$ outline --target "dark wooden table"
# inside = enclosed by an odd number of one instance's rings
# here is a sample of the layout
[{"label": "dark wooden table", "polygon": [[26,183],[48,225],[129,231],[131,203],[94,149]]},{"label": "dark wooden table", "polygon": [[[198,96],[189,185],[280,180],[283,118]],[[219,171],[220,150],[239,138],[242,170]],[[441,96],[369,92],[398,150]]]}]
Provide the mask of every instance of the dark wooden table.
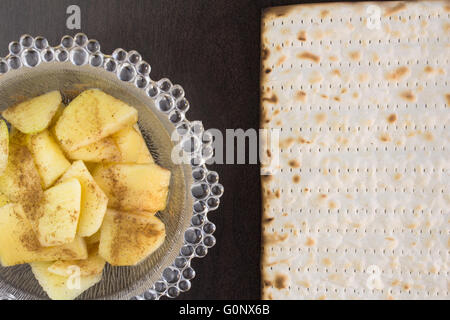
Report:
[{"label": "dark wooden table", "polygon": [[[127,50],[136,49],[152,66],[152,80],[167,77],[177,84],[182,85],[191,104],[188,120],[201,119],[206,128],[216,128],[221,130],[241,128],[245,130],[259,127],[259,106],[260,14],[263,7],[282,4],[297,3],[302,1],[214,0],[89,0],[1,0],[0,21],[0,55],[5,57],[9,41],[18,40],[21,34],[44,35],[54,46],[64,34],[74,34],[78,31],[66,30],[66,8],[72,4],[78,4],[82,11],[81,28],[89,37],[99,40],[105,53],[111,53],[117,46]],[[217,244],[204,259],[197,259],[192,263],[198,274],[190,291],[181,295],[179,299],[258,299],[260,295],[260,207],[261,201],[259,167],[255,165],[217,165],[212,167],[219,172],[225,191],[219,210],[210,215],[217,228]]]}]

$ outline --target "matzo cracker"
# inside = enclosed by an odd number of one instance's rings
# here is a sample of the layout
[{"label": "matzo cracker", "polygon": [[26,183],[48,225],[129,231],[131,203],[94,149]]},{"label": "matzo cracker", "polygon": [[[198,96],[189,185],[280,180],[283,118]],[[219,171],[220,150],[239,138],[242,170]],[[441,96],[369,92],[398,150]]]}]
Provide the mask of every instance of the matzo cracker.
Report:
[{"label": "matzo cracker", "polygon": [[261,128],[280,130],[280,167],[277,173],[262,178],[263,206],[263,240],[262,271],[263,299],[448,299],[449,280],[448,276],[450,191],[450,90],[448,86],[450,47],[450,3],[446,1],[422,1],[418,2],[383,2],[335,3],[267,8],[262,14],[261,94]]}]

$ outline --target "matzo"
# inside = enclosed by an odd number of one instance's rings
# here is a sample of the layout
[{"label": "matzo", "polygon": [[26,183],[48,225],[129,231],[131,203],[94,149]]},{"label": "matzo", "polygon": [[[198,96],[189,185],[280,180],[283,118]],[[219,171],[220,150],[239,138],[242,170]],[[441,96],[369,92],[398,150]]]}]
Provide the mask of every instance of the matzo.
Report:
[{"label": "matzo", "polygon": [[[448,87],[450,46],[450,3],[446,1],[417,2],[374,2],[304,5],[268,8],[262,14],[261,128],[280,131],[280,153],[278,170],[274,175],[262,177],[263,215],[262,291],[264,299],[448,299],[450,282],[448,277],[450,192],[450,91]],[[263,151],[269,149],[267,143],[263,143]],[[266,157],[274,156],[270,149]]]}]

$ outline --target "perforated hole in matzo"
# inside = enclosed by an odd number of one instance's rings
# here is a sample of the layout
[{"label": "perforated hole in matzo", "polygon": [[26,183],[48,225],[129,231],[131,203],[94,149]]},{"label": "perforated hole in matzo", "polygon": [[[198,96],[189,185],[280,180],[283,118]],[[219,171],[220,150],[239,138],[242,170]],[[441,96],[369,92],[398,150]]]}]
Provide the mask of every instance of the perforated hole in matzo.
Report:
[{"label": "perforated hole in matzo", "polygon": [[[262,290],[264,299],[448,299],[450,281],[448,276],[450,200],[450,90],[448,86],[450,47],[450,1],[425,1],[421,2],[391,2],[335,3],[267,8],[262,15],[261,100],[261,128],[280,131],[279,163],[273,176],[262,176],[263,210]],[[273,155],[267,143],[263,143],[263,150],[269,160]]]}]

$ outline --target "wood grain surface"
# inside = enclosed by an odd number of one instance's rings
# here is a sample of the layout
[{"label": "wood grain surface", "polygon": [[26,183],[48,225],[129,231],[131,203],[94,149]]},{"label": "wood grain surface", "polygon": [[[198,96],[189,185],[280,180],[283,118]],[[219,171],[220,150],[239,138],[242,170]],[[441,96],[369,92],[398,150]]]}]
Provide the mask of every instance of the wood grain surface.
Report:
[{"label": "wood grain surface", "polygon": [[[221,130],[241,128],[245,130],[259,127],[260,14],[263,7],[296,3],[301,1],[217,0],[89,0],[1,0],[0,56],[6,56],[8,43],[19,38],[22,34],[41,35],[46,37],[52,45],[56,45],[64,34],[76,34],[79,30],[67,30],[66,25],[66,8],[74,3],[81,7],[81,31],[101,42],[103,52],[110,53],[116,48],[121,47],[127,50],[137,50],[152,67],[151,77],[156,80],[167,76],[173,83],[182,85],[191,104],[191,108],[187,115],[189,120],[202,120],[206,128],[216,128]],[[213,169],[219,172],[225,191],[220,208],[209,216],[217,226],[216,236],[217,244],[204,259],[197,259],[192,263],[197,274],[190,291],[180,295],[179,299],[260,299],[260,226],[261,204],[259,167],[255,165],[214,165]]]}]

